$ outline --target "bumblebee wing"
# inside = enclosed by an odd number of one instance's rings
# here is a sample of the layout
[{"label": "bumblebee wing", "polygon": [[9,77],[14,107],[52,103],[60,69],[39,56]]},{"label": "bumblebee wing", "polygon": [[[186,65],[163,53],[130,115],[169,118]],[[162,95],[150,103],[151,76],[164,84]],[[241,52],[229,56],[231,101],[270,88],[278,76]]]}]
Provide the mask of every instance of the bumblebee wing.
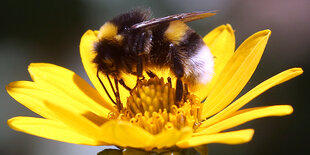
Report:
[{"label": "bumblebee wing", "polygon": [[157,18],[146,21],[141,22],[136,24],[132,26],[131,25],[131,29],[148,28],[149,28],[162,23],[169,22],[173,21],[178,20],[185,22],[188,22],[204,18],[212,16],[216,14],[215,11],[198,11],[196,12],[184,13],[172,15],[160,18]]}]

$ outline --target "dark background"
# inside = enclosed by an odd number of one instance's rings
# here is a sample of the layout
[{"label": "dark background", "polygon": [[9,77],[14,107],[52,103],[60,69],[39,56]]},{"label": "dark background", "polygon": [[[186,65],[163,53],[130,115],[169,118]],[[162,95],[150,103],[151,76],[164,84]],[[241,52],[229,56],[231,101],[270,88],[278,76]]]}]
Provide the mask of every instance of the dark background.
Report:
[{"label": "dark background", "polygon": [[28,155],[56,155],[60,154],[73,155],[95,154],[104,147],[83,146],[53,141],[13,131],[6,125],[6,120],[15,116],[36,116],[32,112],[21,105],[9,96],[5,90],[5,85],[11,82],[21,80],[30,80],[26,67],[32,62],[48,62],[69,68],[88,80],[80,60],[79,51],[79,43],[81,35],[88,29],[98,29],[106,21],[114,16],[138,6],[143,6],[152,10],[155,18],[178,13],[202,10],[219,10],[218,14],[210,18],[193,22],[189,24],[196,31],[203,36],[216,27],[222,24],[230,23],[236,32],[237,46],[250,35],[260,30],[271,29],[272,34],[258,68],[246,87],[243,93],[268,78],[286,69],[293,67],[301,67],[306,71],[303,75],[274,88],[252,101],[249,106],[254,106],[284,104],[291,104],[295,110],[291,116],[268,118],[259,119],[245,124],[238,128],[254,128],[256,133],[252,141],[246,144],[234,145],[210,144],[209,149],[210,155],[223,154],[259,155],[264,154],[303,154],[309,152],[309,112],[310,104],[308,100],[309,81],[310,51],[309,39],[310,35],[310,0],[262,0],[258,1],[226,0],[190,0],[186,1],[176,0],[116,0],[112,1],[108,0],[55,0],[51,1],[37,0],[5,0],[0,7],[0,70],[0,91],[1,103],[0,114],[0,155],[13,155],[17,154]]}]

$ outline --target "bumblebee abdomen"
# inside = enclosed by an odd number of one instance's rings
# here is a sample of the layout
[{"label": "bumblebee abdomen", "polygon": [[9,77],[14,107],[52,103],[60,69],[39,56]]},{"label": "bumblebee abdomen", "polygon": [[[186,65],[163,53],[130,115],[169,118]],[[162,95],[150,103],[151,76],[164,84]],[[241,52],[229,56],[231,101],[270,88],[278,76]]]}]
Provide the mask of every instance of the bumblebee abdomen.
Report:
[{"label": "bumblebee abdomen", "polygon": [[181,52],[182,50],[181,55],[185,57],[184,60],[184,79],[185,81],[193,83],[193,84],[198,83],[204,83],[204,84],[210,81],[212,77],[214,70],[214,61],[213,56],[210,51],[206,44],[204,43],[202,39],[197,33],[190,29],[191,30],[187,30],[187,32],[182,41],[180,44]]},{"label": "bumblebee abdomen", "polygon": [[184,77],[185,81],[193,83],[193,84],[198,83],[206,84],[207,83],[211,80],[214,72],[214,63],[213,56],[207,46],[204,45],[197,49],[197,52],[188,59],[185,61],[184,70]]},{"label": "bumblebee abdomen", "polygon": [[[160,67],[168,67],[172,69],[174,73],[178,76],[182,75],[184,81],[192,83],[206,83],[210,81],[212,77],[213,73],[214,62],[213,57],[209,49],[205,44],[200,36],[194,31],[181,21],[174,21],[161,26],[161,30],[159,34],[157,31],[152,33],[155,35],[157,34],[157,38],[162,40],[160,41],[154,40],[152,55],[152,59],[153,63]],[[182,65],[177,67],[175,65],[176,63]]]},{"label": "bumblebee abdomen", "polygon": [[170,22],[169,25],[165,31],[164,34],[165,39],[166,39],[170,42],[176,45],[179,45],[186,36],[188,35],[187,32],[190,29],[184,22],[180,21],[172,21],[174,22]]}]

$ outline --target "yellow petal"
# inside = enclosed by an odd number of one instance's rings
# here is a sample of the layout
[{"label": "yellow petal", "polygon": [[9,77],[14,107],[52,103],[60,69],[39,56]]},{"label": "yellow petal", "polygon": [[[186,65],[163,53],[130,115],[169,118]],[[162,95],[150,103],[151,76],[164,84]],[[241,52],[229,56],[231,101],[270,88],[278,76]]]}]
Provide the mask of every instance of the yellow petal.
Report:
[{"label": "yellow petal", "polygon": [[215,123],[227,118],[230,115],[238,110],[250,101],[262,93],[271,88],[275,86],[291,79],[303,73],[303,70],[300,68],[293,68],[282,72],[265,81],[254,88],[238,99],[231,104],[222,111],[210,118],[203,122],[200,127],[204,127],[209,126]]},{"label": "yellow petal", "polygon": [[100,127],[100,132],[104,133],[98,136],[106,142],[117,145],[118,146],[126,147],[143,148],[150,146],[150,145],[154,138],[155,137],[148,132],[140,127],[134,125],[128,122],[117,120],[112,120],[107,122]]},{"label": "yellow petal", "polygon": [[227,129],[235,127],[239,125],[258,118],[273,116],[282,116],[291,114],[293,112],[293,108],[289,105],[276,105],[274,106],[260,107],[245,109],[238,112],[232,116],[224,120],[204,129],[194,134],[195,136],[200,135],[212,134],[220,132]]},{"label": "yellow petal", "polygon": [[58,93],[50,92],[51,89],[47,88],[42,88],[42,84],[39,84],[35,82],[25,81],[18,81],[10,83],[7,87],[7,90],[10,95],[19,102],[31,110],[40,115],[46,118],[54,120],[58,119],[53,112],[50,111],[46,106],[47,103],[52,104],[58,105],[65,108],[80,114],[84,114],[87,118],[91,120],[95,120],[98,118],[105,119],[106,117],[101,115],[91,114],[91,109],[90,109],[84,104],[77,102],[71,98],[65,97]]},{"label": "yellow petal", "polygon": [[46,107],[44,103],[49,102],[53,103],[54,104],[58,104],[65,103],[63,100],[56,95],[46,92],[43,90],[41,88],[38,84],[28,81],[17,81],[11,83],[7,86],[6,87],[7,92],[17,101],[22,104],[29,109],[45,118],[52,119],[56,119],[52,112]]},{"label": "yellow petal", "polygon": [[[110,102],[111,106],[113,106],[109,98],[105,92],[97,77],[97,67],[95,63],[93,63],[93,59],[95,58],[96,54],[94,50],[94,43],[98,41],[97,37],[96,32],[89,30],[82,36],[80,46],[80,53],[83,65],[88,76],[90,80],[101,95],[105,100],[106,101]],[[106,88],[113,99],[115,102],[115,98],[113,92],[107,79],[105,75],[102,75],[100,72],[100,77]],[[120,85],[119,87],[120,95],[122,103],[126,103],[127,99],[129,95],[129,91],[127,91],[124,87]],[[112,80],[113,85],[114,87],[114,83]]]},{"label": "yellow petal", "polygon": [[164,147],[170,147],[174,145],[179,141],[182,140],[189,139],[190,136],[191,138],[192,130],[191,128],[184,128],[180,130],[173,128],[175,129],[170,129],[162,132],[156,135],[153,141],[153,146],[151,147],[156,147],[160,149]]},{"label": "yellow petal", "polygon": [[257,66],[263,53],[264,49],[266,45],[271,32],[270,30],[265,30],[256,33],[244,41],[236,51],[224,68],[225,72],[222,72],[219,76],[219,78],[203,105],[202,114],[202,118],[206,118],[215,114],[220,111],[230,103],[239,93],[251,77]]},{"label": "yellow petal", "polygon": [[90,109],[97,114],[102,115],[106,117],[111,110],[114,110],[114,107],[109,103],[105,102],[98,92],[93,88],[84,80],[79,76],[73,72],[65,68],[56,65],[45,63],[31,63],[28,69],[31,76],[33,80],[48,91],[55,94],[68,98],[82,104]]},{"label": "yellow petal", "polygon": [[213,143],[232,144],[239,144],[248,142],[252,139],[254,132],[254,130],[252,129],[243,129],[245,130],[234,131],[222,133],[220,133],[209,135],[205,135],[193,137],[191,139],[182,141],[177,143],[177,146],[181,148],[186,148],[193,147],[205,144]]},{"label": "yellow petal", "polygon": [[226,24],[228,25],[222,25],[216,28],[206,35],[203,39],[204,41],[210,49],[212,54],[214,57],[214,74],[211,81],[205,85],[200,85],[197,87],[199,91],[194,92],[201,100],[205,99],[216,82],[220,74],[224,68],[228,61],[232,56],[234,52],[235,48],[235,39],[234,32],[231,26],[232,25]]},{"label": "yellow petal", "polygon": [[105,139],[99,139],[100,135],[105,133],[100,132],[99,124],[100,125],[103,123],[99,122],[94,122],[86,117],[85,117],[77,112],[70,110],[75,107],[68,108],[70,107],[66,106],[67,107],[64,106],[55,104],[45,103],[48,108],[57,116],[58,120],[59,120],[74,131],[86,137],[100,141],[107,142],[103,140]]},{"label": "yellow petal", "polygon": [[26,117],[15,117],[8,120],[8,124],[12,129],[30,134],[41,137],[58,141],[77,144],[90,145],[108,145],[104,143],[84,136],[75,132],[63,124],[59,122],[54,121],[40,118]]}]

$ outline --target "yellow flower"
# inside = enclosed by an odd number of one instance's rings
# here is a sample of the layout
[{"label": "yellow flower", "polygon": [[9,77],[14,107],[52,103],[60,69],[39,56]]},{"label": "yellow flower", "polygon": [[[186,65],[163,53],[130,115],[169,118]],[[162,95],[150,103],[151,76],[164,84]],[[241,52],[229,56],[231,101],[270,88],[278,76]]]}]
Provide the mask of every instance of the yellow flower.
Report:
[{"label": "yellow flower", "polygon": [[[293,108],[289,105],[278,105],[245,109],[239,110],[247,103],[270,88],[297,76],[303,73],[302,68],[293,68],[282,72],[263,82],[239,98],[235,99],[253,74],[259,62],[270,35],[270,30],[265,30],[255,33],[243,42],[235,52],[235,39],[233,30],[230,25],[223,25],[216,28],[203,38],[210,49],[215,58],[215,74],[211,82],[205,85],[199,85],[196,92],[190,92],[186,102],[174,106],[174,89],[166,80],[169,75],[165,72],[156,72],[162,79],[156,78],[142,81],[131,94],[125,88],[120,87],[121,100],[125,109],[119,109],[111,103],[96,76],[96,65],[91,62],[96,54],[92,51],[94,42],[97,41],[97,31],[86,31],[81,40],[80,49],[82,61],[86,71],[96,90],[74,72],[52,64],[42,63],[31,63],[28,69],[33,81],[19,81],[10,83],[6,88],[9,94],[19,102],[44,118],[39,118],[20,116],[8,120],[9,126],[15,130],[50,139],[69,143],[89,145],[115,145],[121,147],[137,148],[145,150],[195,147],[211,143],[238,144],[250,141],[254,133],[254,129],[246,129],[235,131],[224,131],[254,119],[270,116],[282,116],[292,114]],[[124,75],[126,83],[132,86],[136,83],[136,78],[128,75]],[[101,74],[101,78],[107,86],[107,79]]]}]

